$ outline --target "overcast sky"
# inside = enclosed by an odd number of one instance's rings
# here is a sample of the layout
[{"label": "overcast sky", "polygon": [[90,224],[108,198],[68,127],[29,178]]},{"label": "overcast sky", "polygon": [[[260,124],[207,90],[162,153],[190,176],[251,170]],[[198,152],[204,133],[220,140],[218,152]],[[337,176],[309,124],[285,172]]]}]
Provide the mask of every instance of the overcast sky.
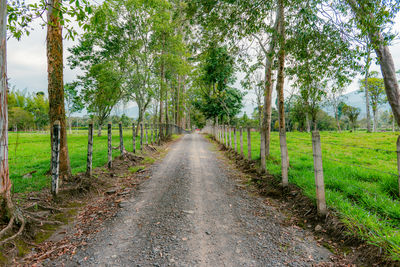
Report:
[{"label": "overcast sky", "polygon": [[[8,54],[8,76],[10,80],[10,84],[21,90],[25,90],[28,92],[34,92],[43,91],[47,93],[47,72],[46,49],[46,29],[42,29],[42,28],[37,21],[33,26],[34,29],[29,36],[25,36],[19,41],[12,38],[9,39],[7,44]],[[394,45],[390,49],[394,59],[396,69],[400,69],[400,41],[396,41]],[[74,79],[79,72],[70,70],[68,66],[64,66],[64,83],[74,80]],[[255,96],[249,92],[245,98],[245,106],[248,114],[253,108],[252,100]],[[67,48],[72,47],[76,42],[69,40],[64,40],[64,56],[65,64],[68,56]],[[346,92],[357,90],[358,88],[358,78],[347,88]],[[396,17],[394,29],[396,32],[400,32],[400,16]],[[377,65],[372,66],[372,70],[380,71]]]}]

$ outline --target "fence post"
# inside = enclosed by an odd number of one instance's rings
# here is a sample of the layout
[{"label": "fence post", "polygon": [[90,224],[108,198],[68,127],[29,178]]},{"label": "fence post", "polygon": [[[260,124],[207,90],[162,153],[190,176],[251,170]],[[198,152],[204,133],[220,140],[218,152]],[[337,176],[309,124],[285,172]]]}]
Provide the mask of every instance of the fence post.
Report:
[{"label": "fence post", "polygon": [[112,169],[112,124],[110,123],[108,123],[108,168]]},{"label": "fence post", "polygon": [[266,165],[265,142],[265,137],[264,130],[263,132],[261,128],[260,130],[260,153],[261,167],[261,171],[263,174],[266,170]]},{"label": "fence post", "polygon": [[148,145],[148,125],[149,124],[145,123],[145,144]]},{"label": "fence post", "polygon": [[[279,134],[280,138],[280,142],[281,158],[281,165],[282,171],[281,169],[282,177],[282,185],[285,187],[289,186],[288,185],[288,153],[286,141],[286,136],[285,132],[283,132]],[[321,159],[321,168],[322,166],[322,157]],[[318,134],[318,139],[319,137],[319,132]]]},{"label": "fence post", "polygon": [[396,148],[397,154],[397,159],[398,171],[398,175],[399,173],[398,177],[399,197],[400,195],[400,134],[397,140],[397,150]]},{"label": "fence post", "polygon": [[316,189],[317,208],[319,216],[320,215],[326,215],[327,211],[326,206],[325,194],[324,183],[323,171],[322,156],[321,146],[320,135],[318,131],[313,131],[312,134],[312,146],[313,150],[314,168],[315,179]]},{"label": "fence post", "polygon": [[235,145],[234,150],[237,154],[237,138],[236,127],[233,128],[234,138],[234,147]]},{"label": "fence post", "polygon": [[140,123],[140,149],[142,153],[143,151],[143,123]]},{"label": "fence post", "polygon": [[152,146],[154,142],[154,134],[153,136],[154,132],[154,124],[150,124],[151,130],[151,137],[150,138]]},{"label": "fence post", "polygon": [[91,177],[92,173],[92,167],[93,149],[93,124],[91,123],[89,124],[88,133],[88,144],[87,159],[87,163],[86,176]]},{"label": "fence post", "polygon": [[244,157],[243,142],[243,129],[241,125],[240,128],[240,154],[242,158]]},{"label": "fence post", "polygon": [[60,142],[60,123],[57,119],[57,121],[55,121],[53,125],[52,148],[51,162],[52,172],[52,176],[51,191],[54,197],[58,194],[59,180],[59,162]]},{"label": "fence post", "polygon": [[228,127],[229,126],[225,125],[225,147],[228,148]]},{"label": "fence post", "polygon": [[132,123],[132,134],[133,138],[132,136],[133,149],[133,153],[136,153],[136,136],[135,123]]},{"label": "fence post", "polygon": [[233,149],[233,139],[232,134],[233,130],[232,132],[232,127],[229,127],[229,134],[230,144],[230,148]]},{"label": "fence post", "polygon": [[120,144],[120,152],[122,156],[124,153],[123,135],[122,122],[119,122],[119,128]]},{"label": "fence post", "polygon": [[248,160],[251,161],[251,128],[249,127],[247,127],[247,136],[248,152]]}]

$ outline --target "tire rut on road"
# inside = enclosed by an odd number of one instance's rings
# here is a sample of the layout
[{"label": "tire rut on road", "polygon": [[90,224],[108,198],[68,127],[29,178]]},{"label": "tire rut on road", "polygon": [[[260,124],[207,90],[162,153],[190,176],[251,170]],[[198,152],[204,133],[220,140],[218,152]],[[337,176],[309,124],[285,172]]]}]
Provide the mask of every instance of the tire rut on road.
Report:
[{"label": "tire rut on road", "polygon": [[217,152],[212,151],[212,146],[201,134],[186,135],[173,145],[164,160],[152,167],[151,177],[140,186],[140,193],[129,200],[118,213],[116,217],[109,221],[101,232],[91,239],[89,243],[70,258],[64,258],[55,264],[63,263],[67,266],[83,265],[88,266],[308,266],[324,262],[329,263],[331,254],[328,250],[318,245],[312,233],[293,227],[283,226],[284,215],[274,208],[264,204],[262,200],[251,195],[241,187],[224,162],[218,159]]}]

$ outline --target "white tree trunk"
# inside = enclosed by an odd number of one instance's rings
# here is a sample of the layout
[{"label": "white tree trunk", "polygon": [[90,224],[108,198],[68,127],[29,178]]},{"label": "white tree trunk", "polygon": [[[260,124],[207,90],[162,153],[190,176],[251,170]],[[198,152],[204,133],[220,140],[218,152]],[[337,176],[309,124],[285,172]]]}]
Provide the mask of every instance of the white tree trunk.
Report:
[{"label": "white tree trunk", "polygon": [[7,34],[6,30],[7,20],[7,2],[3,0],[0,3],[0,217],[8,215],[12,208],[11,193],[11,181],[9,176],[8,153],[8,122],[7,99],[7,80],[6,57],[6,42]]}]

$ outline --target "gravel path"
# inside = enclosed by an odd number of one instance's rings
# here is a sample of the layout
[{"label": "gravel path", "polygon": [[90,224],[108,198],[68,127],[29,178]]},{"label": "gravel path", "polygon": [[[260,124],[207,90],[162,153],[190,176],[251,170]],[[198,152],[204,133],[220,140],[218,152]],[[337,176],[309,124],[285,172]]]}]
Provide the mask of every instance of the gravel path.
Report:
[{"label": "gravel path", "polygon": [[[265,205],[261,199],[250,195],[241,185],[223,161],[219,159],[217,153],[211,150],[212,145],[201,135],[195,133],[185,136],[173,145],[164,160],[153,166],[151,178],[140,186],[140,193],[125,203],[115,218],[106,224],[101,232],[91,239],[89,244],[76,253],[72,258],[60,260],[67,266],[252,266],[308,266],[323,262],[329,262],[330,252],[317,244],[312,234],[296,227],[283,226],[284,215],[275,208]],[[57,265],[62,262],[52,263]]]}]

